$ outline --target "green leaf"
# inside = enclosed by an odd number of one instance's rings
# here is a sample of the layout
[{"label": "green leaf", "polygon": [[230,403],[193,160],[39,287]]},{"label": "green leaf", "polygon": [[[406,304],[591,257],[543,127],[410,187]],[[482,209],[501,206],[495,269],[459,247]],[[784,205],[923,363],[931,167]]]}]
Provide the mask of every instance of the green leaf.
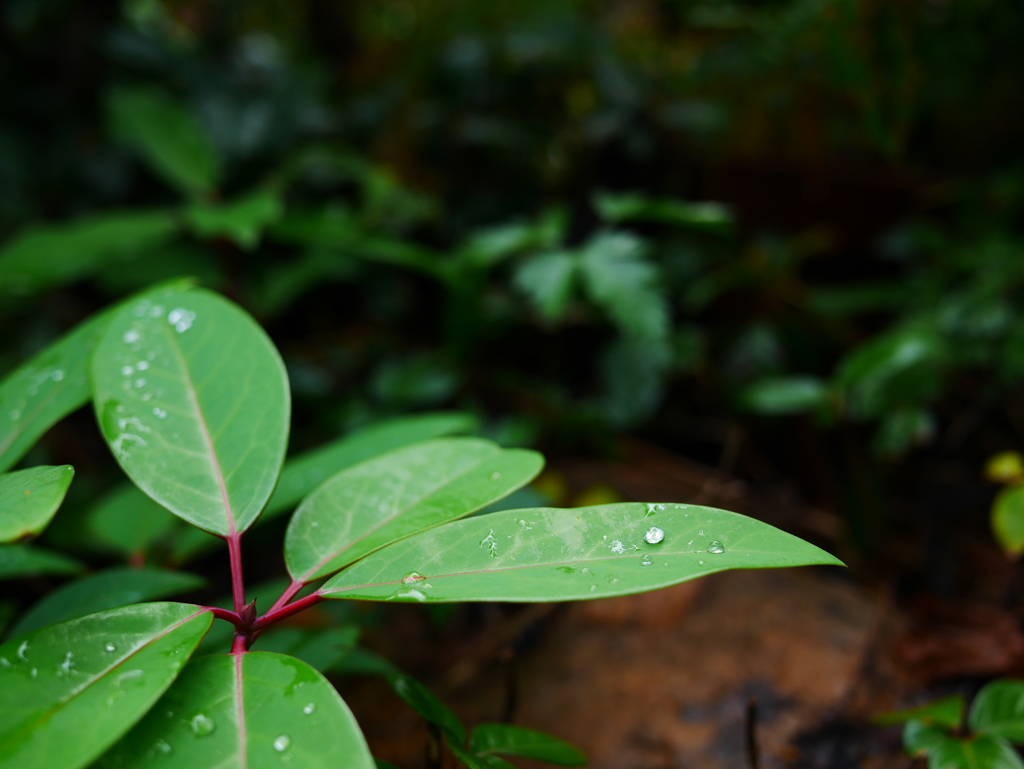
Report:
[{"label": "green leaf", "polygon": [[543,318],[549,322],[555,322],[562,318],[572,297],[578,261],[574,254],[561,251],[540,254],[523,263],[517,270],[514,277],[514,283],[518,289],[530,298]]},{"label": "green leaf", "polygon": [[293,578],[305,582],[325,576],[391,542],[481,509],[529,482],[543,467],[543,457],[536,452],[520,449],[503,449],[491,442],[474,438],[446,438],[410,446],[364,462],[339,473],[320,486],[303,502],[288,525],[285,543],[286,564]]},{"label": "green leaf", "polygon": [[256,519],[272,493],[281,468],[287,441],[290,400],[285,368],[273,344],[259,326],[238,307],[208,291],[171,292],[129,304],[113,317],[95,352],[92,368],[96,411],[104,436],[123,469],[142,490],[170,511],[194,525],[221,536],[244,531]]},{"label": "green leaf", "polygon": [[888,410],[882,415],[881,422],[872,440],[872,448],[877,455],[884,457],[896,457],[916,445],[924,445],[936,434],[936,421],[932,413],[926,409],[912,406],[905,406]]},{"label": "green leaf", "polygon": [[[327,445],[300,454],[286,461],[276,489],[257,523],[259,525],[290,511],[323,481],[344,469],[363,461],[395,449],[447,434],[475,431],[479,424],[471,414],[455,412],[436,412],[391,419],[357,431]],[[177,561],[184,561],[223,542],[193,527],[183,529],[172,550],[172,557]]]},{"label": "green leaf", "polygon": [[50,522],[63,501],[74,475],[74,469],[69,465],[55,467],[41,466],[0,475],[0,542],[10,542],[40,533]]},{"label": "green leaf", "polygon": [[515,769],[513,765],[498,756],[490,755],[478,756],[454,746],[450,746],[452,753],[463,765],[469,769]]},{"label": "green leaf", "polygon": [[298,658],[322,673],[331,672],[354,649],[360,634],[360,628],[354,625],[311,631],[296,627],[287,627],[269,630],[260,636],[256,644],[259,651],[272,651]]},{"label": "green leaf", "polygon": [[[179,519],[147,496],[138,487],[125,482],[107,493],[87,512],[85,526],[97,542],[117,552],[127,555],[139,552],[148,552],[154,544],[164,538],[179,525]],[[188,531],[197,531],[190,527]]]},{"label": "green leaf", "polygon": [[374,758],[376,769],[398,769],[397,766],[381,759]]},{"label": "green leaf", "polygon": [[1024,680],[1003,679],[990,682],[979,692],[972,705],[968,721],[970,727],[974,732],[1008,739],[1020,743],[1024,742]]},{"label": "green leaf", "polygon": [[62,554],[20,544],[0,545],[0,580],[41,575],[73,575],[81,572],[84,567],[81,563]]},{"label": "green leaf", "polygon": [[474,728],[470,737],[470,746],[473,752],[485,755],[494,753],[520,756],[562,766],[583,766],[587,761],[586,756],[571,744],[542,732],[513,725],[512,724],[481,724]]},{"label": "green leaf", "polygon": [[121,608],[80,618],[13,639],[0,647],[0,769],[50,768],[73,769],[85,766],[136,723],[170,685],[212,622],[212,615],[194,606],[170,603],[152,603]]},{"label": "green leaf", "polygon": [[[493,513],[441,526],[396,543],[373,554],[332,578],[318,592],[329,598],[418,602],[490,601],[537,602],[591,599],[645,592],[728,569],[789,567],[816,564],[843,565],[824,551],[778,529],[745,516],[712,508],[683,504],[621,503],[574,509],[540,508]],[[665,531],[663,541],[649,545],[644,539],[651,526]]]},{"label": "green leaf", "polygon": [[253,250],[259,243],[264,229],[282,216],[284,209],[279,190],[271,188],[265,188],[250,193],[232,201],[217,205],[194,203],[186,210],[186,219],[189,226],[196,235],[205,239],[220,237],[228,238],[245,250]]},{"label": "green leaf", "polygon": [[250,652],[238,655],[212,655],[193,660],[163,698],[137,726],[98,762],[96,769],[129,769],[152,766],[156,755],[160,765],[169,769],[213,769],[217,767],[245,767],[252,769],[287,766],[305,769],[373,769],[374,763],[354,717],[331,684],[305,662],[283,655],[269,652]]},{"label": "green leaf", "polygon": [[816,377],[803,376],[768,377],[754,383],[743,390],[739,399],[743,407],[756,413],[775,416],[803,413],[828,405],[830,398],[829,388]]},{"label": "green leaf", "polygon": [[584,247],[580,256],[580,267],[588,293],[594,302],[608,313],[612,320],[624,333],[641,339],[660,340],[667,337],[669,325],[669,308],[667,300],[659,287],[660,279],[658,269],[644,258],[642,241],[626,232],[599,232]]},{"label": "green leaf", "polygon": [[161,90],[154,88],[116,88],[109,96],[107,103],[108,120],[111,132],[117,139],[138,151],[158,176],[184,193],[190,195],[208,194],[218,185],[220,172],[218,157],[203,128],[188,108]]},{"label": "green leaf", "polygon": [[733,224],[733,216],[724,204],[713,202],[687,202],[678,200],[650,198],[639,193],[599,193],[593,196],[594,206],[601,218],[610,223],[618,223],[626,221],[652,221],[714,232],[728,232]]},{"label": "green leaf", "polygon": [[430,723],[436,725],[445,735],[452,746],[462,745],[465,741],[465,728],[459,719],[428,689],[424,685],[407,675],[399,673],[388,676],[388,680],[396,694],[412,709]]},{"label": "green leaf", "polygon": [[38,225],[19,233],[0,251],[0,295],[33,295],[53,287],[64,285],[93,274],[110,263],[136,258],[169,240],[175,235],[178,225],[174,212],[165,210],[112,211],[67,223]]},{"label": "green leaf", "polygon": [[37,629],[96,612],[136,603],[165,598],[204,587],[205,580],[192,574],[147,568],[143,569],[116,567],[91,574],[81,579],[63,585],[45,596],[21,616],[11,631],[12,636],[23,635]]},{"label": "green leaf", "polygon": [[1005,552],[1018,556],[1024,553],[1024,485],[1013,485],[1002,490],[996,497],[991,512],[991,526],[998,543]]},{"label": "green leaf", "polygon": [[889,726],[906,723],[913,720],[919,721],[926,724],[936,724],[954,729],[959,727],[963,721],[965,705],[962,695],[952,695],[914,708],[880,714],[873,721],[880,726]]},{"label": "green leaf", "polygon": [[1024,769],[1024,764],[1012,746],[1003,739],[986,735],[962,740],[946,733],[942,727],[924,724],[918,721],[911,721],[905,726],[903,738],[904,745],[909,754],[917,756],[923,755],[927,756],[929,769]]},{"label": "green leaf", "polygon": [[[117,308],[92,316],[9,375],[0,384],[0,418],[0,439],[0,472],[12,467],[53,424],[90,400],[89,363],[94,348]],[[165,285],[146,291],[127,301],[137,301],[142,297],[158,294],[168,289]],[[179,280],[171,284],[179,288],[187,283]]]}]

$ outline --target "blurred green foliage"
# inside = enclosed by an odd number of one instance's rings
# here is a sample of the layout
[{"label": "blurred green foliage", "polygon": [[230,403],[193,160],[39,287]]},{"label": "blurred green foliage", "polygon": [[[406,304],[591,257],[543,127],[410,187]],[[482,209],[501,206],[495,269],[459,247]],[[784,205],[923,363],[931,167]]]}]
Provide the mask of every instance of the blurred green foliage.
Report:
[{"label": "blurred green foliage", "polygon": [[[617,430],[630,429],[713,460],[699,421],[708,415],[745,423],[758,440],[779,441],[773,419],[808,423],[825,444],[839,431],[874,462],[969,432],[965,403],[998,411],[1019,391],[1024,373],[1024,284],[1022,110],[1016,73],[1024,71],[1024,10],[1012,0],[610,0],[525,0],[496,4],[457,0],[255,0],[131,0],[76,4],[60,0],[11,0],[0,15],[0,318],[9,332],[0,344],[0,370],[8,369],[101,305],[158,281],[190,274],[254,312],[283,349],[296,397],[296,441],[300,449],[382,416],[448,405],[478,412],[492,436],[509,443],[601,444]],[[78,449],[49,445],[34,460],[61,459]]]}]

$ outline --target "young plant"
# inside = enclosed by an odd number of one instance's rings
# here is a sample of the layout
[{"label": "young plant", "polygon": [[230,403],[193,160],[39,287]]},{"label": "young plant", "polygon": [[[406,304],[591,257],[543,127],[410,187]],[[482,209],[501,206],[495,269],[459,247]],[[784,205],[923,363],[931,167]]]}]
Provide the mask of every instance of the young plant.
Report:
[{"label": "young plant", "polygon": [[[426,603],[473,601],[545,602],[602,598],[643,592],[729,569],[840,563],[809,543],[750,518],[708,507],[662,503],[623,503],[573,509],[531,508],[467,517],[526,485],[542,469],[542,455],[469,437],[443,437],[396,447],[376,437],[389,451],[354,463],[352,446],[298,459],[282,474],[289,431],[290,395],[284,364],[268,337],[244,311],[213,293],[179,284],[159,287],[126,302],[92,322],[89,340],[61,348],[79,362],[55,383],[79,388],[47,390],[46,403],[63,398],[63,406],[40,418],[39,391],[18,390],[37,360],[0,386],[0,393],[26,401],[12,433],[0,429],[0,449],[16,435],[35,435],[89,397],[111,452],[134,484],[161,508],[227,544],[232,590],[230,608],[169,602],[136,603],[75,617],[75,602],[64,597],[20,626],[29,630],[0,646],[0,769],[77,769],[81,767],[273,767],[369,769],[375,764],[351,712],[321,672],[292,654],[251,649],[276,624],[322,601],[357,600]],[[260,606],[243,579],[242,537],[266,511],[282,512],[304,495],[283,539],[289,582],[269,607]],[[467,766],[507,767],[497,753],[574,760],[543,735],[513,727],[477,728],[470,740],[444,716],[439,732]],[[26,516],[4,496],[0,519],[26,521],[3,530],[37,533],[56,504]],[[403,697],[421,712],[438,713],[406,678],[385,667],[384,673]],[[193,655],[216,619],[231,629],[221,654]],[[117,577],[148,597],[176,589],[122,572]],[[42,558],[47,554],[24,545],[5,545],[0,564],[13,557]],[[334,462],[332,474],[307,495],[303,484]],[[86,386],[80,373],[86,359],[91,372]],[[39,470],[40,484],[54,472]],[[274,648],[296,648],[277,639]]]},{"label": "young plant", "polygon": [[876,720],[881,725],[904,724],[903,739],[904,746],[910,755],[927,757],[929,769],[1022,769],[1024,763],[1011,743],[1024,744],[1024,681],[1004,679],[990,682],[976,696],[964,727],[965,701],[959,694],[917,708],[885,714]]}]

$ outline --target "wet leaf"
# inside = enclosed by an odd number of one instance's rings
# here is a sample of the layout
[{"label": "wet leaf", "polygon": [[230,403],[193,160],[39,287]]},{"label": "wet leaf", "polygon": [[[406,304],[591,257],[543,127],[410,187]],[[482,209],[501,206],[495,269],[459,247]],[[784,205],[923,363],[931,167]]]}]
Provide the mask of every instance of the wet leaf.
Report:
[{"label": "wet leaf", "polygon": [[0,645],[0,768],[23,769],[30,767],[70,769],[86,766],[141,718],[173,681],[212,621],[212,615],[192,605],[156,603],[111,610],[36,631]]},{"label": "wet leaf", "polygon": [[74,469],[69,465],[55,467],[41,466],[0,475],[0,542],[12,542],[41,532],[50,522],[62,503],[68,488],[74,476]]},{"label": "wet leaf", "polygon": [[0,579],[9,579],[23,577],[46,575],[70,575],[79,573],[85,568],[81,563],[62,554],[22,544],[0,545]]},{"label": "wet leaf", "polygon": [[[318,592],[330,598],[419,602],[483,601],[539,602],[588,599],[631,594],[672,585],[712,573],[733,569],[786,567],[817,564],[841,565],[837,558],[798,538],[756,520],[714,508],[680,504],[622,503],[575,509],[540,508],[499,512],[440,526],[391,545],[371,555],[332,578]],[[660,529],[662,540],[651,545],[645,537],[656,540]]]},{"label": "wet leaf", "polygon": [[103,433],[123,469],[139,487],[167,509],[196,526],[222,536],[247,529],[263,509],[278,479],[287,442],[290,399],[285,368],[274,346],[259,326],[235,305],[205,290],[169,292],[128,304],[113,317],[95,352],[92,368],[96,411]]},{"label": "wet leaf", "polygon": [[481,724],[474,728],[470,737],[470,746],[473,752],[479,755],[500,754],[520,756],[562,766],[583,766],[587,761],[586,756],[571,744],[543,732],[508,724],[495,724]]},{"label": "wet leaf", "polygon": [[254,769],[293,765],[302,769],[373,769],[374,763],[354,717],[331,684],[310,666],[294,658],[270,652],[251,652],[239,655],[212,655],[193,660],[153,710],[97,763],[96,769],[127,769],[150,766],[159,753],[160,765],[172,769],[213,769],[217,767],[246,767]]},{"label": "wet leaf", "polygon": [[391,542],[481,509],[529,482],[540,471],[544,459],[534,451],[502,448],[491,442],[473,438],[448,438],[417,444],[362,463],[340,473],[323,484],[302,503],[289,524],[285,545],[286,564],[293,578],[306,582],[330,573]]},{"label": "wet leaf", "polygon": [[205,580],[192,574],[154,569],[138,569],[119,567],[93,573],[81,579],[67,583],[47,594],[22,615],[11,630],[11,636],[23,635],[37,629],[103,610],[169,597],[203,587]]}]

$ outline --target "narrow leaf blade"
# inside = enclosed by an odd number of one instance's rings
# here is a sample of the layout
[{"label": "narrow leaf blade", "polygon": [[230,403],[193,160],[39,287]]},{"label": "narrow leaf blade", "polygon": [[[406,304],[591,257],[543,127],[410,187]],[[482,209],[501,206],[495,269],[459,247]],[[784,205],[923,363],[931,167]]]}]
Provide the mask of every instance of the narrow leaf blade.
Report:
[{"label": "narrow leaf blade", "polygon": [[212,615],[188,604],[157,603],[132,606],[92,615],[38,631],[0,645],[0,768],[55,767],[75,769],[86,765],[123,734],[150,708],[175,678],[212,621]]},{"label": "narrow leaf blade", "polygon": [[[107,492],[86,514],[86,528],[98,543],[124,555],[140,552],[146,552],[157,542],[165,537],[176,527],[183,524],[177,518],[131,483],[125,483]],[[188,531],[198,531],[190,526]]]},{"label": "narrow leaf blade", "polygon": [[115,315],[97,348],[92,367],[96,409],[103,433],[124,470],[148,495],[186,521],[221,536],[245,530],[256,519],[271,494],[279,475],[287,442],[290,399],[286,374],[280,356],[262,329],[239,308],[209,291],[174,291],[130,304]]},{"label": "narrow leaf blade", "polygon": [[200,577],[187,573],[153,569],[136,569],[125,567],[117,567],[91,574],[81,579],[66,584],[47,594],[22,615],[11,630],[11,636],[19,636],[44,627],[96,612],[136,603],[165,598],[201,588],[206,582]]},{"label": "narrow leaf blade", "polygon": [[918,707],[909,709],[884,713],[874,718],[874,723],[880,726],[888,726],[906,723],[913,720],[919,721],[927,724],[935,724],[953,729],[958,728],[962,724],[965,708],[965,703],[962,695],[953,695]]},{"label": "narrow leaf blade", "polygon": [[542,732],[514,725],[493,723],[481,724],[474,728],[470,738],[470,747],[476,754],[500,754],[520,756],[562,766],[583,766],[587,760],[585,755],[569,743]]},{"label": "narrow leaf blade", "polygon": [[[816,564],[842,565],[838,559],[798,538],[756,520],[714,508],[682,504],[622,503],[574,509],[540,508],[500,512],[447,524],[396,543],[371,555],[329,580],[318,592],[330,598],[419,602],[493,601],[536,602],[591,599],[637,593],[668,586],[716,572],[734,569],[787,567]],[[665,537],[655,545],[644,540],[649,527],[661,528]]]},{"label": "narrow leaf blade", "polygon": [[212,655],[193,660],[159,703],[127,736],[97,762],[97,769],[150,767],[156,751],[160,753],[160,765],[170,769],[193,769],[216,766],[260,768],[285,765],[313,769],[373,769],[374,762],[352,714],[329,682],[307,664],[285,655],[268,652],[251,652],[240,655]]},{"label": "narrow leaf blade", "polygon": [[0,542],[12,542],[41,532],[50,522],[63,501],[74,475],[74,469],[69,465],[53,467],[42,466],[0,475]]},{"label": "narrow leaf blade", "polygon": [[73,575],[81,572],[84,568],[81,563],[62,554],[21,544],[0,544],[0,580],[43,575]]},{"label": "narrow leaf blade", "polygon": [[471,438],[446,438],[414,445],[359,464],[332,477],[304,501],[289,524],[285,545],[286,562],[292,577],[306,582],[327,575],[377,549],[406,536],[455,519],[482,508],[528,483],[541,469],[544,459],[535,452],[518,449],[502,449],[492,442]]}]

